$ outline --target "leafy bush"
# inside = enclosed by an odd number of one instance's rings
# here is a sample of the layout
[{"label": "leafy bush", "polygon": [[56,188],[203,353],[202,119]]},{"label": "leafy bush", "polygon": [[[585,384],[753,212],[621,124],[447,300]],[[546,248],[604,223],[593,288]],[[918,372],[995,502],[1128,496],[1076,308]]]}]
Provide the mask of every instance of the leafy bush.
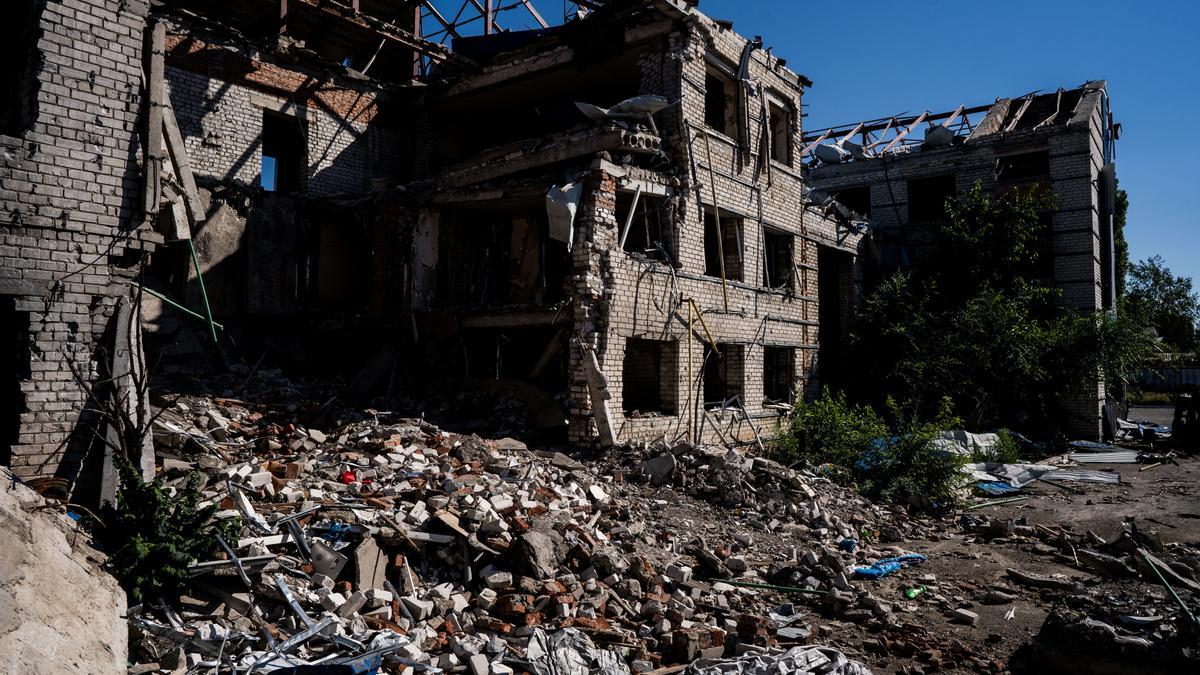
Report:
[{"label": "leafy bush", "polygon": [[103,541],[109,552],[112,571],[129,595],[131,604],[177,596],[187,585],[187,566],[211,553],[218,547],[217,534],[232,540],[240,531],[240,520],[213,521],[217,506],[198,507],[203,476],[199,471],[192,474],[183,489],[173,496],[160,478],[146,482],[127,460],[118,459],[121,485],[117,495],[117,507],[106,511]]},{"label": "leafy bush", "polygon": [[947,219],[932,232],[933,254],[910,271],[890,274],[870,292],[855,318],[849,362],[855,366],[851,395],[855,400],[881,405],[891,397],[913,418],[934,418],[947,398],[969,428],[1016,427],[1052,435],[1069,425],[1067,402],[1087,392],[1101,373],[1108,382],[1118,381],[1145,358],[1149,345],[1139,325],[1122,312],[1117,315],[1066,312],[1056,306],[1061,293],[1051,284],[1051,268],[1043,255],[1050,233],[1041,213],[1054,206],[1052,194],[1015,190],[1000,196],[989,195],[977,184],[962,197],[947,203]]},{"label": "leafy bush", "polygon": [[850,406],[844,394],[833,394],[825,388],[820,397],[813,400],[798,402],[791,415],[787,432],[781,435],[776,447],[777,457],[788,464],[803,462],[816,466],[826,463],[841,467],[851,466],[874,439],[888,437],[888,427],[869,406]]},{"label": "leafy bush", "polygon": [[1022,462],[1022,447],[1015,434],[1007,429],[1002,429],[997,432],[998,441],[994,447],[986,449],[975,448],[972,453],[972,461],[977,462],[991,462],[1005,464],[1013,464]]},{"label": "leafy bush", "polygon": [[868,498],[910,503],[922,508],[947,508],[957,501],[956,491],[965,480],[961,470],[964,458],[940,450],[933,442],[942,428],[957,426],[957,422],[944,407],[933,423],[920,423],[893,404],[891,414],[895,421],[893,429],[869,406],[848,404],[844,394],[833,394],[827,389],[814,401],[798,403],[789,420],[788,428],[779,441],[776,449],[779,460],[793,463],[806,462],[838,482],[856,487]]}]

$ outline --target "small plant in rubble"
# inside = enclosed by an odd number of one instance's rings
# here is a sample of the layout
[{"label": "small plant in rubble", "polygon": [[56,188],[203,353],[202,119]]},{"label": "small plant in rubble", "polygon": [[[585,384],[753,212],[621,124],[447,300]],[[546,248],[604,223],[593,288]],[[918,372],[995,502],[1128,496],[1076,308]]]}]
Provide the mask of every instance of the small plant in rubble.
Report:
[{"label": "small plant in rubble", "polygon": [[238,519],[215,521],[216,504],[200,508],[200,489],[204,482],[202,473],[196,471],[191,474],[182,490],[173,491],[160,479],[146,482],[126,459],[118,462],[121,481],[116,507],[106,514],[103,540],[109,552],[112,570],[134,603],[178,596],[187,584],[189,565],[211,553],[218,545],[216,535],[234,539],[241,528]]}]

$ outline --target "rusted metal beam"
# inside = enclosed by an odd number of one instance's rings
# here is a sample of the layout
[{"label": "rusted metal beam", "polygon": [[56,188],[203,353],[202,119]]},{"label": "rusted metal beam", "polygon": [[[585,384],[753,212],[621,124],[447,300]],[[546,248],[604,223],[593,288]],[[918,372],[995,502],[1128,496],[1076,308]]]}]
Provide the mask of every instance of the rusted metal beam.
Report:
[{"label": "rusted metal beam", "polygon": [[485,0],[484,15],[484,34],[489,35],[493,33],[495,29],[494,21],[495,17],[495,13],[494,0]]},{"label": "rusted metal beam", "polygon": [[289,0],[280,0],[279,23],[279,35],[287,35],[287,28],[289,8]]}]

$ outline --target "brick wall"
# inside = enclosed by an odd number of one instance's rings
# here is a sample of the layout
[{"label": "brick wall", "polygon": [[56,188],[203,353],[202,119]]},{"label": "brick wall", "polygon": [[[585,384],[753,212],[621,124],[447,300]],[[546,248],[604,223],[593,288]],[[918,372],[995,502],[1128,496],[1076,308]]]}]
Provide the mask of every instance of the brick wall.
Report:
[{"label": "brick wall", "polygon": [[87,421],[84,392],[75,380],[75,372],[92,381],[107,356],[101,348],[116,299],[127,291],[126,270],[117,264],[157,238],[139,230],[141,189],[139,139],[143,35],[147,6],[144,0],[49,0],[38,20],[36,91],[31,123],[20,137],[0,137],[0,295],[7,296],[30,330],[19,358],[29,365],[19,383],[23,402],[18,411],[20,427],[9,461],[15,474],[24,477],[56,474],[73,478],[94,438],[80,423]]},{"label": "brick wall", "polygon": [[[746,40],[700,16],[669,36],[667,51],[654,51],[641,58],[642,91],[682,102],[656,116],[673,167],[661,173],[596,161],[577,222],[576,277],[576,327],[585,344],[596,351],[612,395],[610,406],[618,439],[751,440],[755,434],[741,414],[731,410],[703,413],[704,350],[709,337],[741,354],[729,372],[732,388],[739,389],[750,420],[764,437],[773,435],[778,415],[764,406],[763,353],[766,346],[790,350],[794,389],[802,395],[816,384],[818,249],[821,244],[855,252],[858,237],[838,239],[835,225],[804,204],[800,172],[777,162],[764,162],[763,98],[751,95],[740,139],[705,127],[705,75],[713,60],[737,69]],[[665,194],[676,201],[676,264],[650,260],[618,250],[620,224],[613,211],[617,191],[634,192],[640,185],[646,193]],[[663,373],[675,398],[674,413],[626,417],[623,402],[625,345],[629,339],[657,340],[672,346],[673,369]],[[704,213],[719,207],[723,218],[741,218],[741,280],[726,282],[705,274]],[[792,157],[798,157],[801,89],[797,78],[760,49],[753,51],[749,63],[751,77],[792,112]],[[793,236],[792,290],[776,291],[763,287],[763,227]],[[571,439],[580,443],[590,442],[594,429],[578,345],[572,347]]]},{"label": "brick wall", "polygon": [[188,28],[173,23],[166,44],[166,85],[195,171],[201,178],[258,187],[261,170],[263,117],[269,111],[297,118],[304,129],[306,152],[302,193],[315,197],[368,191],[372,178],[396,174],[395,156],[403,146],[396,133],[371,125],[378,112],[375,92],[365,85],[351,86],[325,74],[280,66],[264,60],[262,54],[237,45],[219,44],[188,34]]}]

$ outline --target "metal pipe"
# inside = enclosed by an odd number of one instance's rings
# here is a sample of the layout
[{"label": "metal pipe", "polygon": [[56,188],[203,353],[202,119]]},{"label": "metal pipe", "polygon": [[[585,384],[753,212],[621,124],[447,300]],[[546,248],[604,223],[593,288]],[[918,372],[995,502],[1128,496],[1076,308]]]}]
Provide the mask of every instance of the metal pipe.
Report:
[{"label": "metal pipe", "polygon": [[210,334],[215,345],[218,341],[215,324],[212,314],[197,254],[195,248],[193,239],[189,238],[187,241],[192,261],[194,266],[205,311],[206,319],[210,328]]},{"label": "metal pipe", "polygon": [[[137,288],[158,298],[173,307],[195,318],[202,320],[207,320],[204,316],[195,312],[176,302],[167,296],[150,288],[141,285],[135,282],[130,282],[132,286]],[[222,324],[214,321],[212,325],[219,329],[224,330],[225,328]]]}]

